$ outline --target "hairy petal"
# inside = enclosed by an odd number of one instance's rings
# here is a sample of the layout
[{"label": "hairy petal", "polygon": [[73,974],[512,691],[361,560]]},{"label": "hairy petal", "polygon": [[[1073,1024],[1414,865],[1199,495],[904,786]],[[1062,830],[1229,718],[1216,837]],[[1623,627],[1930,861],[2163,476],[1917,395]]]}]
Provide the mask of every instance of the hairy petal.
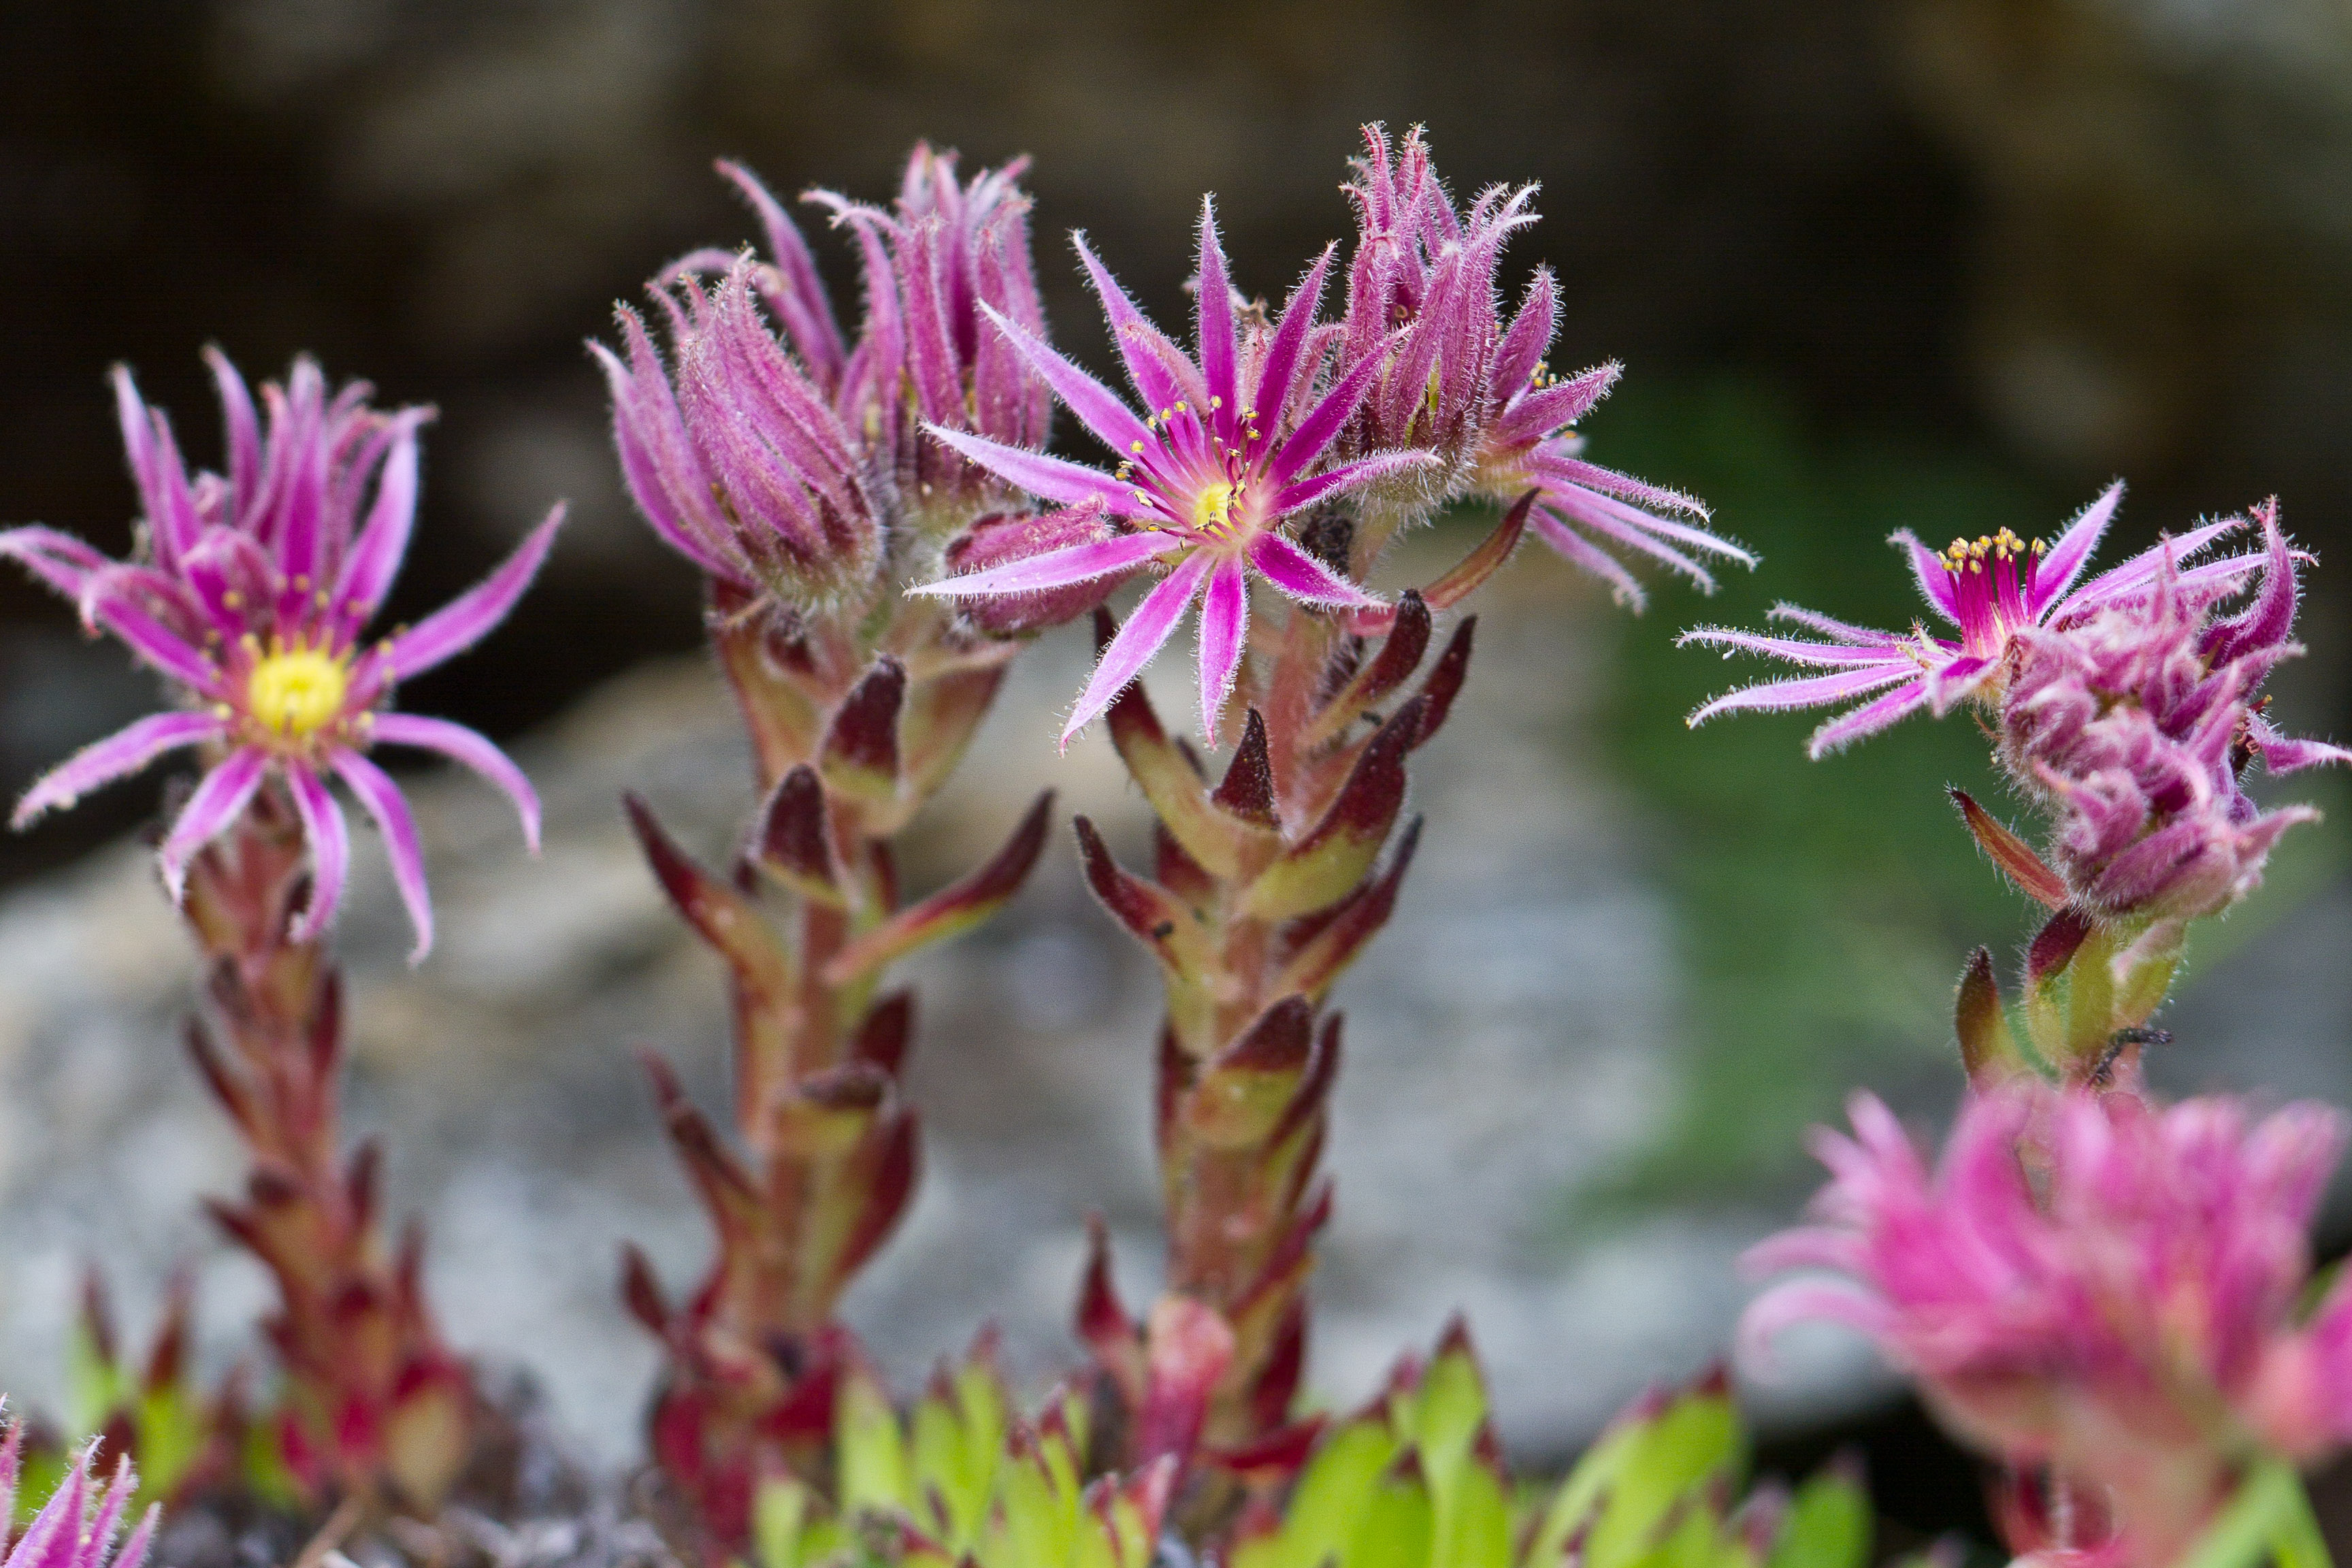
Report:
[{"label": "hairy petal", "polygon": [[2111,485],[2075,518],[2047,552],[2037,569],[2032,599],[2026,607],[2038,619],[2046,607],[2063,598],[2084,571],[2118,509],[2126,487],[2120,479]]},{"label": "hairy petal", "polygon": [[439,665],[473,646],[506,617],[530,584],[550,550],[566,510],[559,502],[517,549],[489,577],[391,641],[390,668],[404,679]]},{"label": "hairy petal", "polygon": [[35,783],[16,806],[11,825],[20,829],[47,810],[72,805],[82,795],[114,780],[136,773],[163,752],[212,739],[223,732],[222,723],[209,712],[167,712],[141,719],[110,736],[88,746]]},{"label": "hairy petal", "polygon": [[420,963],[432,948],[433,921],[420,838],[412,813],[395,783],[371,762],[356,752],[345,752],[336,754],[332,766],[359,799],[382,833],[395,884],[417,939],[408,958],[412,966]]},{"label": "hairy petal", "polygon": [[1240,560],[1220,561],[1209,579],[1199,618],[1198,669],[1202,733],[1212,746],[1217,744],[1219,719],[1234,685],[1244,654],[1248,619],[1247,574]]},{"label": "hairy petal", "polygon": [[1116,515],[1136,520],[1158,518],[1159,513],[1137,501],[1131,490],[1108,473],[1059,458],[1008,446],[982,437],[929,425],[924,428],[932,437],[1024,490],[1064,506],[1099,506]]},{"label": "hairy petal", "polygon": [[530,852],[537,854],[541,847],[541,809],[536,792],[522,770],[492,742],[467,727],[437,718],[395,712],[383,712],[374,715],[371,733],[373,742],[430,750],[466,766],[508,795],[517,808]]},{"label": "hairy petal", "polygon": [[1143,531],[1068,546],[962,575],[946,577],[909,588],[909,593],[945,596],[1021,595],[1092,581],[1120,572],[1186,544],[1181,537],[1164,532]]},{"label": "hairy petal", "polygon": [[164,878],[174,902],[181,897],[187,860],[235,821],[260,785],[268,770],[268,754],[256,746],[240,747],[203,777],[165,837],[159,855]]},{"label": "hairy petal", "polygon": [[1109,643],[1065,727],[1060,742],[1064,750],[1078,731],[1102,711],[1132,682],[1164,644],[1198,592],[1213,562],[1205,552],[1194,552],[1149,593]]},{"label": "hairy petal", "polygon": [[1757,683],[1714,699],[1693,712],[1686,721],[1693,728],[1721,713],[1740,710],[1780,710],[1821,706],[1867,692],[1907,678],[1919,679],[1924,697],[1924,678],[1916,668],[1906,663],[1843,671],[1830,676],[1785,679]]},{"label": "hairy petal", "polygon": [[1282,534],[1264,533],[1248,547],[1249,561],[1272,584],[1287,596],[1301,603],[1355,608],[1380,608],[1384,602],[1335,573]]},{"label": "hairy petal", "polygon": [[1277,493],[1272,510],[1276,517],[1286,516],[1328,497],[1349,491],[1398,473],[1436,467],[1438,460],[1434,455],[1422,450],[1385,451],[1289,484]]},{"label": "hairy petal", "polygon": [[341,902],[348,873],[350,848],[348,828],[341,812],[321,779],[307,765],[290,764],[284,771],[310,851],[314,877],[306,908],[294,925],[293,939],[301,942],[315,940],[326,931]]}]

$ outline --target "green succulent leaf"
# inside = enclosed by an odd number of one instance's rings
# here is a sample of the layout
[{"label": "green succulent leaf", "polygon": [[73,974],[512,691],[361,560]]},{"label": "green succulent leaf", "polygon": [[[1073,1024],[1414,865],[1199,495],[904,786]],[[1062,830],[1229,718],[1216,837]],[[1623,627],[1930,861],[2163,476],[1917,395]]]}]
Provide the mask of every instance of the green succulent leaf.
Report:
[{"label": "green succulent leaf", "polygon": [[1849,1476],[1832,1470],[1816,1475],[1799,1489],[1767,1561],[1767,1568],[1863,1568],[1869,1562],[1873,1534],[1873,1519],[1869,1499],[1864,1488]]}]

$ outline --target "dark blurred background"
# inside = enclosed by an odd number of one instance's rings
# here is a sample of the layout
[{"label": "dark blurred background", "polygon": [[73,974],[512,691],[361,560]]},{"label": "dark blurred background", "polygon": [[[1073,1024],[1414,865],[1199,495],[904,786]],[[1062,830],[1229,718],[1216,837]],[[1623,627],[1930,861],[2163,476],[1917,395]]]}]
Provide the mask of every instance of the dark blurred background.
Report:
[{"label": "dark blurred background", "polygon": [[[425,521],[393,614],[434,605],[482,572],[559,495],[574,518],[541,584],[488,650],[418,683],[413,704],[510,735],[644,657],[698,642],[693,581],[627,512],[605,452],[601,387],[580,346],[667,257],[752,233],[709,163],[737,155],[785,193],[819,183],[878,199],[916,137],[960,148],[972,165],[1031,153],[1041,262],[1056,336],[1088,361],[1104,346],[1060,236],[1081,226],[1155,313],[1178,313],[1199,194],[1214,190],[1244,286],[1276,293],[1348,218],[1337,189],[1361,121],[1425,122],[1454,188],[1537,178],[1546,221],[1514,250],[1515,277],[1548,259],[1565,282],[1560,365],[1623,358],[1628,388],[1591,424],[1600,458],[1702,494],[1768,563],[1711,605],[1668,586],[1649,616],[1595,641],[1613,697],[1590,730],[1631,805],[1641,863],[1670,898],[1685,974],[1685,1110],[1612,1201],[1720,1192],[1766,1170],[1801,1185],[1790,1130],[1874,1071],[1948,1100],[1941,1014],[1958,951],[2021,921],[1931,802],[1882,823],[1870,804],[1981,769],[1962,726],[1916,731],[1819,771],[1795,758],[1801,721],[1683,732],[1678,716],[1727,673],[1667,645],[1694,618],[1749,619],[1780,596],[1883,625],[1914,614],[1886,531],[2046,532],[2118,473],[2133,481],[2118,545],[2280,493],[2291,528],[2327,555],[2345,539],[2352,472],[2340,458],[2352,388],[2352,16],[2337,0],[1581,0],[1444,7],[1375,0],[1224,5],[754,4],[747,0],[119,0],[86,6],[0,5],[0,291],[12,300],[0,393],[0,519],[62,525],[119,552],[131,510],[103,374],[127,361],[205,462],[218,450],[198,348],[216,341],[257,377],[306,349],[395,402],[435,402]],[[0,574],[0,795],[149,702],[149,682],[14,574]],[[2294,727],[2344,734],[2345,574],[2315,578],[2305,662],[2286,681]],[[0,844],[0,880],[59,864],[144,819],[158,786],[149,779]],[[2339,841],[2314,832],[2237,941],[2335,886]],[[1611,1222],[1589,1194],[1558,1222],[1569,1240]],[[1893,1416],[1881,1447],[1896,1454],[1924,1428]]]}]

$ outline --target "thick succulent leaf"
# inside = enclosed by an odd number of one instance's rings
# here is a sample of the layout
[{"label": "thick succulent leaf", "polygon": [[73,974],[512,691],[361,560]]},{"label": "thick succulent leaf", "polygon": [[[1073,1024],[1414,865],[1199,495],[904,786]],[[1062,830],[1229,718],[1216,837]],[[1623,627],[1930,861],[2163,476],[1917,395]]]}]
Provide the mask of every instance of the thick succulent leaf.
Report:
[{"label": "thick succulent leaf", "polygon": [[1767,1568],[1865,1568],[1871,1560],[1873,1513],[1869,1496],[1857,1476],[1834,1465],[1809,1479],[1798,1491],[1767,1560]]},{"label": "thick succulent leaf", "polygon": [[1735,1477],[1744,1461],[1744,1436],[1725,1381],[1718,1375],[1669,1400],[1646,1399],[1612,1426],[1570,1471],[1545,1512],[1526,1559],[1531,1568],[1548,1568],[1560,1563],[1570,1539],[1582,1536],[1584,1568],[1624,1568],[1645,1552],[1655,1531],[1679,1500],[1712,1479]]},{"label": "thick succulent leaf", "polygon": [[1253,826],[1271,831],[1278,829],[1273,778],[1265,724],[1258,709],[1248,710],[1244,733],[1224,776],[1211,799],[1218,808]]},{"label": "thick succulent leaf", "polygon": [[1421,727],[1412,742],[1414,750],[1428,743],[1442,728],[1465,682],[1474,647],[1476,616],[1467,617],[1457,628],[1424,681],[1419,698],[1423,710]]},{"label": "thick succulent leaf", "polygon": [[1486,1388],[1463,1321],[1457,1317],[1449,1326],[1438,1352],[1424,1373],[1411,1403],[1411,1436],[1432,1486],[1441,1498],[1449,1497],[1458,1478],[1469,1465],[1470,1447],[1486,1420],[1489,1406]]},{"label": "thick succulent leaf", "polygon": [[1509,1501],[1503,1479],[1496,1469],[1475,1458],[1464,1465],[1450,1486],[1437,1489],[1429,1568],[1511,1568],[1512,1532]]},{"label": "thick succulent leaf", "polygon": [[1530,489],[1515,502],[1487,538],[1454,566],[1427,585],[1422,595],[1431,609],[1443,610],[1462,603],[1507,562],[1524,533],[1533,506],[1541,491]]},{"label": "thick succulent leaf", "polygon": [[1171,973],[1189,977],[1202,972],[1208,961],[1199,916],[1164,889],[1127,871],[1118,864],[1089,818],[1080,816],[1074,824],[1089,887],[1109,912],[1152,952]]},{"label": "thick succulent leaf", "polygon": [[1213,1147],[1239,1150],[1264,1144],[1282,1120],[1312,1056],[1313,1006],[1304,996],[1291,995],[1266,1009],[1233,1046],[1205,1066],[1184,1103],[1184,1124],[1191,1135]]},{"label": "thick succulent leaf", "polygon": [[1402,882],[1416,853],[1423,820],[1417,816],[1407,826],[1379,877],[1361,887],[1335,910],[1315,918],[1321,922],[1297,946],[1286,963],[1276,988],[1297,993],[1318,1001],[1392,914]]},{"label": "thick succulent leaf", "polygon": [[991,916],[1017,892],[1034,866],[1045,843],[1054,795],[1051,790],[1043,792],[994,857],[956,883],[902,910],[843,947],[823,971],[829,984],[844,988],[875,974],[890,963],[923,946],[967,931]]},{"label": "thick succulent leaf", "polygon": [[1983,809],[1966,791],[1953,786],[1948,791],[1979,846],[2014,885],[2053,911],[2064,908],[2070,895],[2063,877],[2046,864],[2021,838]]},{"label": "thick succulent leaf", "polygon": [[1359,1528],[1377,1488],[1399,1452],[1400,1444],[1384,1421],[1360,1418],[1331,1430],[1300,1476],[1277,1533],[1239,1546],[1234,1554],[1234,1568],[1315,1568],[1339,1559]]},{"label": "thick succulent leaf", "polygon": [[838,1384],[834,1416],[835,1453],[839,1506],[845,1517],[898,1510],[913,1515],[919,1500],[914,1491],[905,1435],[887,1394],[870,1370],[859,1366]]},{"label": "thick succulent leaf", "polygon": [[894,657],[885,653],[879,657],[835,710],[820,752],[819,764],[827,786],[852,798],[880,804],[892,803],[897,796],[899,767],[898,724],[908,685],[905,667]]},{"label": "thick succulent leaf", "polygon": [[752,1005],[779,1005],[793,984],[793,962],[759,910],[743,894],[696,864],[667,835],[646,804],[633,793],[624,798],[628,816],[652,869],[674,906],[700,936],[725,957]]},{"label": "thick succulent leaf", "polygon": [[[1123,763],[1159,818],[1192,858],[1214,876],[1229,879],[1238,874],[1251,834],[1247,827],[1211,806],[1208,790],[1198,771],[1162,727],[1139,682],[1127,687],[1106,710],[1110,735]],[[1096,625],[1097,642],[1108,641],[1109,617],[1098,611]]]},{"label": "thick succulent leaf", "polygon": [[1392,622],[1373,658],[1360,664],[1347,683],[1318,711],[1307,728],[1302,741],[1311,748],[1337,740],[1351,723],[1406,681],[1419,667],[1432,636],[1433,624],[1429,607],[1417,591],[1407,589],[1401,597]]},{"label": "thick succulent leaf", "polygon": [[804,763],[791,769],[761,808],[754,851],[759,867],[793,891],[830,906],[839,907],[845,901],[833,862],[832,842],[823,784],[814,769]]},{"label": "thick succulent leaf", "polygon": [[1370,741],[1321,821],[1306,837],[1278,858],[1251,884],[1241,903],[1244,913],[1262,920],[1281,920],[1328,907],[1348,895],[1370,869],[1402,804],[1407,787],[1403,759],[1418,740],[1423,726],[1425,699],[1417,698],[1399,710]]}]

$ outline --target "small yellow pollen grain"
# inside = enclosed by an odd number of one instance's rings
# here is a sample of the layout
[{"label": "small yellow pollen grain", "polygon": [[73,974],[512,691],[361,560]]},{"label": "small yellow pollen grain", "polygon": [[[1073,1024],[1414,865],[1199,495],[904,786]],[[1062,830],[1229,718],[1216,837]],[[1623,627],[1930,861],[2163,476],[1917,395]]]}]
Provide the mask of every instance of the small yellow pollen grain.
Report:
[{"label": "small yellow pollen grain", "polygon": [[225,592],[223,595],[223,605],[232,610],[241,608],[244,603],[244,597],[238,590],[231,589]]}]

